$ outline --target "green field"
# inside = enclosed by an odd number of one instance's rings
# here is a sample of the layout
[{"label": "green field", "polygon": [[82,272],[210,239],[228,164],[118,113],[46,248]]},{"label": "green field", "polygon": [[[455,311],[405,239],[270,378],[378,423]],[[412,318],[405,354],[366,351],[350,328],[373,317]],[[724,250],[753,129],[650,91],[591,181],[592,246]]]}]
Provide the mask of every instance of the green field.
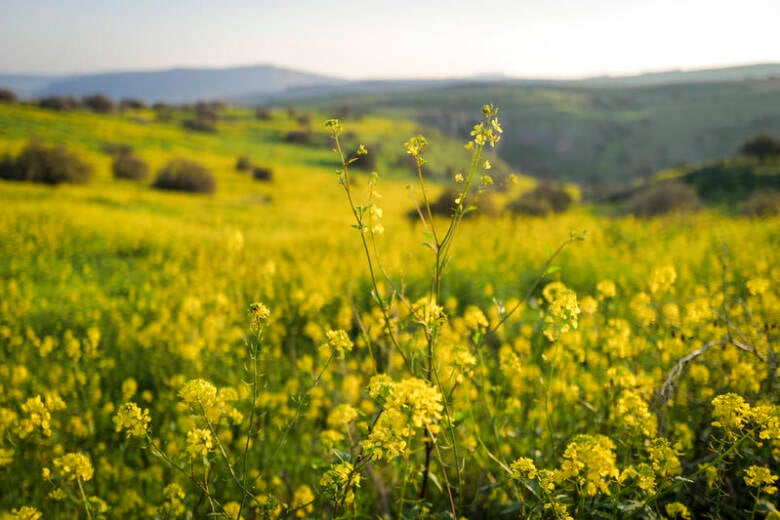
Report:
[{"label": "green field", "polygon": [[[286,143],[287,133],[308,126],[281,109],[269,120],[258,120],[249,109],[222,110],[215,134],[182,129],[183,110],[160,122],[151,109],[105,115],[0,105],[0,153],[17,154],[34,134],[44,142],[66,144],[96,168],[89,184],[48,186],[0,180],[0,518],[162,518],[768,518],[776,515],[780,433],[777,348],[780,331],[780,218],[739,218],[712,210],[648,220],[603,217],[587,205],[547,218],[480,215],[430,218],[404,142],[422,130],[427,137],[425,189],[432,200],[449,184],[465,189],[472,171],[475,184],[462,202],[468,207],[482,175],[509,169],[498,160],[490,171],[458,142],[409,120],[369,116],[344,123],[344,142],[379,144],[378,180],[365,172],[342,173],[321,112],[311,112],[311,143]],[[127,143],[155,171],[173,157],[187,157],[211,168],[218,187],[213,195],[158,191],[145,182],[113,179],[105,144]],[[241,154],[273,170],[272,182],[260,182],[233,167]],[[496,197],[499,203],[534,184],[522,178]],[[417,205],[426,222],[406,216]],[[512,119],[501,121],[508,136]]]}]

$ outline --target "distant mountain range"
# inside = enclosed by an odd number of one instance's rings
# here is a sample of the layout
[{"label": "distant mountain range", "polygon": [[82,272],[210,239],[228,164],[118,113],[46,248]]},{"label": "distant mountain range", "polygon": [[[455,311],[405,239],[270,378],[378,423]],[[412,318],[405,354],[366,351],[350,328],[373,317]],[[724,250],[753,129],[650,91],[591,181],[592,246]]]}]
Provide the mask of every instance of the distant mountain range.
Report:
[{"label": "distant mountain range", "polygon": [[0,87],[8,88],[25,98],[59,95],[79,97],[101,93],[114,99],[133,98],[149,102],[185,103],[201,100],[228,100],[253,96],[268,96],[293,88],[325,87],[346,83],[344,80],[267,65],[212,69],[208,68],[181,68],[158,71],[123,72],[64,76],[0,74]]},{"label": "distant mountain range", "polygon": [[180,103],[217,99],[246,104],[256,104],[277,101],[361,94],[386,93],[474,84],[535,85],[552,85],[576,87],[636,87],[667,84],[719,82],[780,77],[780,64],[752,65],[689,71],[670,71],[628,76],[607,76],[573,80],[546,80],[515,78],[494,74],[462,78],[352,81],[267,65],[224,68],[180,68],[156,71],[138,71],[75,75],[62,75],[0,74],[0,87],[11,89],[25,99],[59,94],[80,97],[97,93],[102,93],[114,99],[135,98],[150,102]]}]

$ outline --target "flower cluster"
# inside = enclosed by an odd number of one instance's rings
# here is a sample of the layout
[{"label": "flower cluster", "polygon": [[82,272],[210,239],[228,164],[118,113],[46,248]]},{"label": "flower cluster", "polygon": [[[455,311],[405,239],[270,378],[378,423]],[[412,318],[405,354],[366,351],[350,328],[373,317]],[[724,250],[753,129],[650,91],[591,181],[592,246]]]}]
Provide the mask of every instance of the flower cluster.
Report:
[{"label": "flower cluster", "polygon": [[117,432],[125,431],[128,438],[131,437],[144,437],[148,432],[149,425],[151,418],[148,409],[142,409],[135,403],[130,402],[122,404],[113,418]]}]

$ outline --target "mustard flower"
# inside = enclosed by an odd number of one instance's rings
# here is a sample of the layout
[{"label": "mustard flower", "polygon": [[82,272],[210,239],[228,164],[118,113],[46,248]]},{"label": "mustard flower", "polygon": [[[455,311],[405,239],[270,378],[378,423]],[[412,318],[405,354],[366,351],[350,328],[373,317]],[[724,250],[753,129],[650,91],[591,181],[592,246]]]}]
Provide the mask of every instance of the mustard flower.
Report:
[{"label": "mustard flower", "polygon": [[355,471],[354,466],[349,462],[342,462],[333,466],[324,473],[320,481],[320,485],[325,494],[335,501],[339,501],[343,499],[344,505],[350,505],[354,503],[355,497],[355,490],[360,487],[361,477],[359,473]]},{"label": "mustard flower", "polygon": [[194,458],[198,456],[205,456],[214,449],[214,442],[212,434],[210,430],[201,428],[195,428],[187,432],[187,452]]},{"label": "mustard flower", "polygon": [[673,502],[665,506],[666,512],[669,517],[673,519],[678,518],[684,520],[691,520],[691,515],[687,507],[683,504],[679,502]]},{"label": "mustard flower", "polygon": [[208,408],[216,404],[217,388],[211,383],[203,379],[198,379],[189,380],[180,391],[179,396],[183,403],[192,407],[199,405]]},{"label": "mustard flower", "polygon": [[772,495],[777,492],[777,488],[774,484],[778,480],[778,476],[772,474],[770,468],[753,465],[748,468],[745,472],[744,481],[748,486],[756,488],[761,492],[765,494]]},{"label": "mustard flower", "polygon": [[12,510],[10,519],[14,520],[38,520],[42,518],[42,514],[37,508],[29,506],[23,506],[20,508]]},{"label": "mustard flower", "polygon": [[125,431],[128,438],[131,437],[143,437],[147,434],[149,425],[151,418],[148,409],[141,409],[135,403],[130,402],[122,404],[113,418],[116,432]]},{"label": "mustard flower", "polygon": [[60,477],[70,481],[80,480],[84,482],[91,480],[94,470],[88,456],[82,453],[68,453],[53,460],[55,471]]},{"label": "mustard flower", "polygon": [[346,331],[340,329],[336,330],[329,330],[326,334],[328,341],[320,347],[321,352],[327,357],[334,355],[342,359],[344,358],[346,352],[350,352],[353,348],[354,344],[350,339]]}]

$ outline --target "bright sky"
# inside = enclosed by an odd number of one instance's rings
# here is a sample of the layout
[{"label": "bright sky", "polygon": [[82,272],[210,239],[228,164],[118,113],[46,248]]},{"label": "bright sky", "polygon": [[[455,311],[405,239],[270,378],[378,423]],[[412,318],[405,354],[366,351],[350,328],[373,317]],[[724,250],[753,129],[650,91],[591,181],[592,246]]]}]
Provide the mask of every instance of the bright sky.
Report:
[{"label": "bright sky", "polygon": [[0,0],[0,71],[69,73],[168,68],[176,66],[227,66],[265,63],[351,79],[411,77],[441,77],[493,73],[522,77],[573,77],[780,61],[780,0],[363,0]]}]

